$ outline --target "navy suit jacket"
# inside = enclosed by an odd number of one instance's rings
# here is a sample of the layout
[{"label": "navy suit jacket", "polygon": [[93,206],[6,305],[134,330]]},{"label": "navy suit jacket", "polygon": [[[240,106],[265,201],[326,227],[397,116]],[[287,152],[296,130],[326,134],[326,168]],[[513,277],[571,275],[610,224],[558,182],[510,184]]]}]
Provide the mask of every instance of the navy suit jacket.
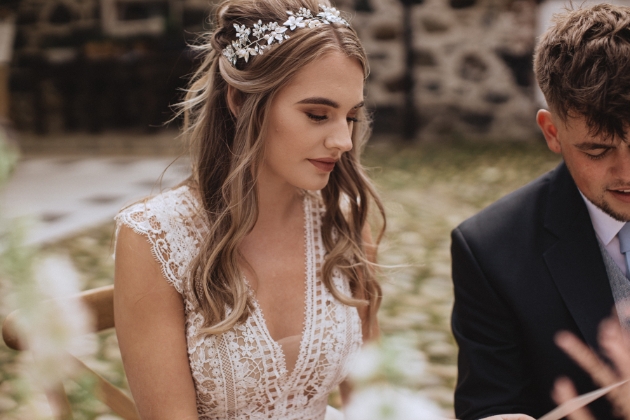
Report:
[{"label": "navy suit jacket", "polygon": [[[452,317],[452,331],[459,346],[457,387],[455,393],[455,410],[458,419],[476,419],[499,413],[524,413],[537,418],[556,406],[550,396],[555,379],[563,375],[572,379],[581,393],[595,389],[590,377],[554,344],[554,335],[561,330],[571,331],[593,348],[598,349],[597,336],[599,323],[611,314],[614,303],[605,267],[586,206],[566,166],[563,162],[554,170],[498,201],[463,223],[452,232],[452,271],[455,299]],[[598,419],[612,419],[610,405],[603,399],[589,406]]]}]

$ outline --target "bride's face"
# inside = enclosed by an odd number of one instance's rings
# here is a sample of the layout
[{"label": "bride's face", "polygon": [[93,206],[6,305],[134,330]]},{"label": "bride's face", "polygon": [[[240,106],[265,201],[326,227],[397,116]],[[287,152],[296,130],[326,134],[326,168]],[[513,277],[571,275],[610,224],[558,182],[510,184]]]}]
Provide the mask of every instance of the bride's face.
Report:
[{"label": "bride's face", "polygon": [[339,52],[332,52],[309,64],[296,73],[289,84],[280,90],[270,105],[268,128],[265,138],[265,154],[261,176],[267,181],[282,183],[306,190],[319,190],[325,187],[328,182],[330,174],[343,153],[350,151],[353,147],[351,135],[359,108],[363,106],[363,69],[357,60],[350,58]]}]

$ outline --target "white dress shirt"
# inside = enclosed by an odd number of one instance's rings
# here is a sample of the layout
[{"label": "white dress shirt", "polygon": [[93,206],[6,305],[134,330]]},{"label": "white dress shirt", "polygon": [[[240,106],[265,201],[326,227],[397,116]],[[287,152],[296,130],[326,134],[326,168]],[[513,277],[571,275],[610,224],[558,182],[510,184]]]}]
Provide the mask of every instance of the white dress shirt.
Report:
[{"label": "white dress shirt", "polygon": [[607,251],[624,274],[627,276],[625,258],[620,250],[619,240],[617,235],[625,223],[615,219],[603,211],[584,196],[580,190],[580,193],[587,207],[593,227],[599,240],[604,246]]}]

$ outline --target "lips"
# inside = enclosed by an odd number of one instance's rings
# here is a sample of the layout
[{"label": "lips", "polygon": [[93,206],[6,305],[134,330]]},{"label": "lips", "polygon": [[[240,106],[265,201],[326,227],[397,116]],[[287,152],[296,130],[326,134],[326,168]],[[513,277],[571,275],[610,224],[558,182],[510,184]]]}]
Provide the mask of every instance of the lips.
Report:
[{"label": "lips", "polygon": [[308,159],[310,163],[314,165],[317,168],[325,172],[332,172],[334,168],[337,161],[336,159],[327,158],[323,158],[321,159]]},{"label": "lips", "polygon": [[608,191],[617,199],[625,203],[630,203],[630,189],[609,189]]}]

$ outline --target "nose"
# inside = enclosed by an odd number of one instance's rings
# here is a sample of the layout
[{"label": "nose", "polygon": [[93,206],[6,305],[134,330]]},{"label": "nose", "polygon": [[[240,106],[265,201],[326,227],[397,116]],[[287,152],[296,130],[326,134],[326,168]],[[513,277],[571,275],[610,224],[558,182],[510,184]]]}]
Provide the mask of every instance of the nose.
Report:
[{"label": "nose", "polygon": [[613,175],[622,180],[626,183],[630,183],[630,145],[621,143],[619,147],[619,152],[616,157],[614,164],[610,169],[610,171]]},{"label": "nose", "polygon": [[343,123],[336,124],[335,126],[328,135],[325,142],[325,146],[329,149],[337,149],[341,152],[347,152],[351,150],[353,146],[352,135],[352,125],[351,127],[344,118]]},{"label": "nose", "polygon": [[621,143],[620,147],[621,151],[617,164],[617,173],[621,176],[626,180],[630,181],[630,145]]}]

